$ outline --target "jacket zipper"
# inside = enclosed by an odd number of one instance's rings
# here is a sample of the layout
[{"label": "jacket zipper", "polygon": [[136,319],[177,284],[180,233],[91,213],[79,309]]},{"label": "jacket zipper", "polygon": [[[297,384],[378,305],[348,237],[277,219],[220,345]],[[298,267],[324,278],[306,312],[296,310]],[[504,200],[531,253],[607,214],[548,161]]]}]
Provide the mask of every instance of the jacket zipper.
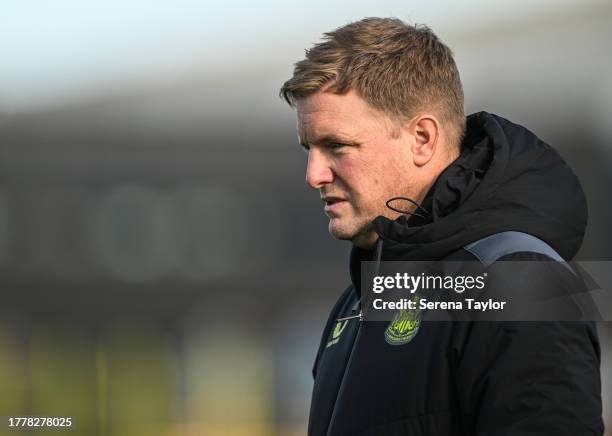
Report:
[{"label": "jacket zipper", "polygon": [[350,319],[359,317],[359,323],[357,327],[357,331],[355,335],[349,356],[347,363],[344,370],[341,382],[334,404],[331,417],[328,426],[326,434],[328,436],[330,436],[335,420],[338,401],[342,396],[345,384],[345,380],[351,364],[353,357],[355,348],[360,336],[361,330],[361,318],[362,314],[360,310],[358,315],[347,317],[341,319]]},{"label": "jacket zipper", "polygon": [[[335,422],[337,406],[339,400],[343,393],[346,378],[352,362],[355,347],[360,337],[361,329],[361,324],[363,320],[363,312],[361,307],[360,300],[357,300],[357,304],[358,314],[346,317],[338,318],[337,321],[343,321],[357,318],[359,323],[357,327],[357,332],[355,335],[347,363],[344,370],[340,386],[334,404],[329,424],[327,429],[326,436],[330,436],[332,430]],[[376,261],[374,275],[378,274],[379,269],[382,256],[383,246],[383,239],[379,238],[376,245],[374,257],[375,263]]]}]

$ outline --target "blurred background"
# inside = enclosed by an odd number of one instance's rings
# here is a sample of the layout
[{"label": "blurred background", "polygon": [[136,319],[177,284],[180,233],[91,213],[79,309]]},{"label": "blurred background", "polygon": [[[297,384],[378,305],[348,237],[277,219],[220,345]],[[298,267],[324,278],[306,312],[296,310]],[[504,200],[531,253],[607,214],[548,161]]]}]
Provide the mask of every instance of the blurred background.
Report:
[{"label": "blurred background", "polygon": [[[190,0],[167,2],[57,0],[53,2],[4,1],[0,3],[0,403],[0,416],[72,416],[75,435],[304,435],[312,385],[310,371],[328,310],[348,282],[348,244],[331,239],[318,195],[304,185],[305,156],[297,145],[294,114],[278,97],[279,86],[291,75],[292,65],[326,31],[366,16],[395,16],[413,23],[427,23],[453,49],[464,83],[467,111],[488,110],[524,125],[555,146],[578,173],[587,194],[591,213],[588,231],[579,260],[611,260],[612,112],[612,3],[588,0],[576,1],[452,2],[328,2],[313,0],[306,3],[226,1],[212,4]],[[604,413],[612,436],[612,324],[601,324]],[[0,434],[11,434],[3,423]]]}]

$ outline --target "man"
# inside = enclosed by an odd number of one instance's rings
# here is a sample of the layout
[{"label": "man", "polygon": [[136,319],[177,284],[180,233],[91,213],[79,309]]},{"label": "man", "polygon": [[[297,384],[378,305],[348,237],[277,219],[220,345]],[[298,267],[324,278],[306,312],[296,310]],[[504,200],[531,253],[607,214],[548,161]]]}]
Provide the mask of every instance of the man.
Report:
[{"label": "man", "polygon": [[407,25],[396,19],[368,18],[337,29],[306,53],[306,58],[296,64],[293,77],[284,84],[280,93],[297,111],[299,141],[308,153],[306,183],[320,192],[332,236],[353,242],[350,265],[352,285],[344,291],[328,318],[313,370],[315,376],[308,435],[602,435],[598,338],[593,323],[424,322],[398,333],[389,322],[363,322],[357,314],[361,297],[360,262],[370,260],[474,260],[482,258],[512,260],[572,259],[582,243],[587,217],[585,198],[575,175],[556,152],[529,131],[502,118],[483,112],[464,118],[462,85],[451,52],[427,27]]}]

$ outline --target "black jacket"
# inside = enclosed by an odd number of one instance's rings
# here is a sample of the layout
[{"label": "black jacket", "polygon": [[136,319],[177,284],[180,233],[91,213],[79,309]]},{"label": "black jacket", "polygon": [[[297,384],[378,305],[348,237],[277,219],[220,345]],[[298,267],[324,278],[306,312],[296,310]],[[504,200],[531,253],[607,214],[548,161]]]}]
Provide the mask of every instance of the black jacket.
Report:
[{"label": "black jacket", "polygon": [[[566,322],[422,322],[413,338],[403,345],[392,346],[384,338],[389,322],[361,322],[357,319],[339,323],[335,319],[351,315],[360,298],[360,261],[372,259],[372,252],[354,247],[351,256],[351,286],[345,290],[333,309],[324,330],[313,370],[315,379],[308,430],[310,436],[335,435],[487,435],[603,435],[599,372],[600,352],[594,323]],[[394,222],[380,216],[373,221],[382,242],[382,260],[417,260],[474,259],[463,247],[490,234],[513,230],[529,233],[548,243],[566,260],[573,258],[581,245],[587,221],[585,197],[576,176],[553,149],[527,130],[500,117],[481,112],[468,117],[466,134],[460,157],[441,174],[421,205],[430,213],[428,217],[401,217]],[[541,259],[541,255],[533,253],[515,253],[506,258],[524,260]]]}]

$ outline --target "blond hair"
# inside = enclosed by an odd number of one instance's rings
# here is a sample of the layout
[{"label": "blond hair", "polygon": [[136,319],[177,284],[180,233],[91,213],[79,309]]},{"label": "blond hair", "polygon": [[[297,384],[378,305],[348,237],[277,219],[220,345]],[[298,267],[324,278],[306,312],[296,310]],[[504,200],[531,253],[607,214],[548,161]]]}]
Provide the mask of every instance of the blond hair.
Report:
[{"label": "blond hair", "polygon": [[409,25],[396,18],[366,18],[324,34],[323,41],[306,51],[306,58],[296,63],[293,76],[283,84],[279,94],[294,108],[298,100],[313,94],[325,87],[325,91],[342,94],[355,89],[368,104],[395,119],[403,120],[412,118],[418,111],[434,111],[447,129],[450,144],[459,146],[465,130],[464,97],[458,70],[451,51],[428,27],[421,25]]}]

